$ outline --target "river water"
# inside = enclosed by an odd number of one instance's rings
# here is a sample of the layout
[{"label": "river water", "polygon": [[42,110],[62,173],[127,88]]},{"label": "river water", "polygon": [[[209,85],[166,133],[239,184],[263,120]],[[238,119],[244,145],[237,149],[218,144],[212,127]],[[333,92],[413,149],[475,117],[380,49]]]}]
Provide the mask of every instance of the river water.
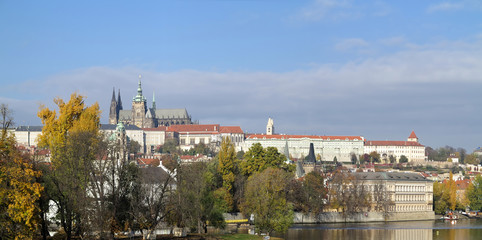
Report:
[{"label": "river water", "polygon": [[420,221],[398,222],[376,223],[360,223],[328,224],[313,224],[293,225],[285,235],[276,235],[287,240],[304,239],[342,239],[365,240],[376,240],[380,239],[395,240],[430,240],[434,239],[441,240],[451,240],[460,239],[464,240],[477,239],[482,239],[482,220],[468,219],[452,221],[434,220],[436,221]]}]

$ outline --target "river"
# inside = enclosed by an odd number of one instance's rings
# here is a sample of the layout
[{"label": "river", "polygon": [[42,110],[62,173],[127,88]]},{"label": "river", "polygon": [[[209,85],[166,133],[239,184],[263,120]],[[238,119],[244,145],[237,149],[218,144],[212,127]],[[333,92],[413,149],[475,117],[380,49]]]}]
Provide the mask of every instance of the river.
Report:
[{"label": "river", "polygon": [[288,240],[303,239],[342,239],[365,240],[374,240],[383,239],[400,240],[404,239],[411,240],[450,240],[461,239],[465,240],[474,239],[482,239],[482,220],[468,219],[452,221],[434,220],[436,221],[420,221],[368,223],[320,224],[313,224],[293,225],[285,235],[274,235]]}]

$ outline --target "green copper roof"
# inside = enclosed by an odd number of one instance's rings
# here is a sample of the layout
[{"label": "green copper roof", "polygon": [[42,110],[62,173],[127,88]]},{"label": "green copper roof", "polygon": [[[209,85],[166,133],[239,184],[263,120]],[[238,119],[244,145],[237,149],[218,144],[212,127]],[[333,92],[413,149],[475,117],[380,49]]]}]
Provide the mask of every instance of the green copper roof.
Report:
[{"label": "green copper roof", "polygon": [[138,88],[137,90],[137,94],[133,99],[133,101],[138,102],[146,102],[146,99],[142,94],[141,79],[139,78]]}]

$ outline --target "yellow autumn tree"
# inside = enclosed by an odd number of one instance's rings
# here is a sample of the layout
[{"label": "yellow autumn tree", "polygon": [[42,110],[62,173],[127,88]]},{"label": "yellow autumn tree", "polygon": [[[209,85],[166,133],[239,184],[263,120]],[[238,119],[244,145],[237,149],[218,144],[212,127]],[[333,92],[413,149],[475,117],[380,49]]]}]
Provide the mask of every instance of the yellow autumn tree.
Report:
[{"label": "yellow autumn tree", "polygon": [[12,123],[7,106],[3,104],[0,107],[2,126],[0,138],[0,239],[32,239],[37,229],[39,207],[37,202],[43,189],[41,185],[36,182],[36,178],[40,176],[39,172],[34,170],[31,162],[29,161],[28,156],[22,155],[16,146],[16,142],[13,134],[9,134],[7,130]]},{"label": "yellow autumn tree", "polygon": [[58,97],[54,101],[58,107],[58,111],[42,107],[38,113],[43,125],[42,133],[39,137],[39,146],[49,148],[51,152],[52,169],[48,173],[48,178],[51,183],[52,189],[48,189],[52,194],[51,198],[56,202],[59,207],[58,212],[61,221],[61,225],[64,229],[67,235],[67,239],[71,239],[73,233],[81,233],[86,230],[88,222],[86,214],[89,208],[89,199],[86,192],[87,187],[89,183],[89,172],[96,157],[99,140],[99,121],[100,111],[97,102],[91,106],[86,106],[83,96],[74,93],[67,103]]},{"label": "yellow autumn tree", "polygon": [[457,189],[455,181],[454,181],[452,172],[450,172],[450,178],[448,182],[447,183],[447,187],[449,191],[449,208],[453,211],[455,210],[457,201],[456,196],[456,191]]}]

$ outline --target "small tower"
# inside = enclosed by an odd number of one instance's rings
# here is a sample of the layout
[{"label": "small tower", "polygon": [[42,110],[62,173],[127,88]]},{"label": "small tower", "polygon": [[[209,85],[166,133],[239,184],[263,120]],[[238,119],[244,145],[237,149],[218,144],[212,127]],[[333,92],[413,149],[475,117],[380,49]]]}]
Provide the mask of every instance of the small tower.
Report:
[{"label": "small tower", "polygon": [[418,144],[418,138],[414,132],[413,130],[412,132],[408,138],[407,141],[410,142],[417,142]]},{"label": "small tower", "polygon": [[113,89],[112,97],[111,101],[109,117],[109,124],[117,124],[118,118],[118,107],[115,95],[115,89]]},{"label": "small tower", "polygon": [[273,135],[274,133],[274,123],[272,118],[269,118],[268,121],[266,129],[266,134],[269,135]]},{"label": "small tower", "polygon": [[120,92],[120,88],[118,91],[117,109],[117,111],[123,110],[121,98]]},{"label": "small tower", "polygon": [[141,80],[141,75],[139,75],[139,80],[137,94],[133,99],[132,104],[132,124],[137,126],[140,128],[144,128],[145,119],[147,110],[147,101],[145,97],[144,97],[142,93]]},{"label": "small tower", "polygon": [[152,108],[154,112],[156,110],[155,95],[154,91],[153,93]]}]

